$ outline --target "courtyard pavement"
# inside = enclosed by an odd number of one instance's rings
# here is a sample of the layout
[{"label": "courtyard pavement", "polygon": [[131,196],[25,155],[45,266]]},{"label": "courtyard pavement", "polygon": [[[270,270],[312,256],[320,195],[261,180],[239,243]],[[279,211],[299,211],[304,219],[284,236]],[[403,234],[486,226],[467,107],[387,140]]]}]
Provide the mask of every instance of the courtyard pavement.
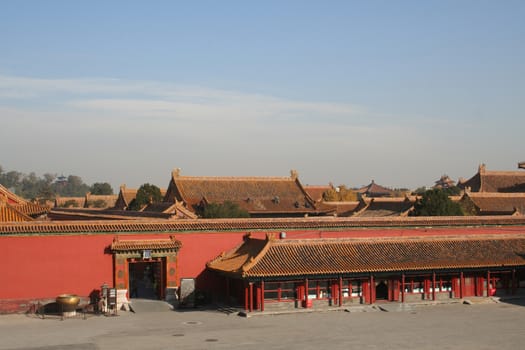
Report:
[{"label": "courtyard pavement", "polygon": [[136,303],[136,313],[120,311],[117,316],[104,316],[88,315],[85,320],[80,316],[62,320],[58,317],[39,318],[34,315],[0,315],[0,349],[62,350],[71,349],[87,350],[102,349],[279,349],[419,349],[514,349],[522,349],[525,345],[525,299],[513,299],[497,303],[480,302],[445,304],[426,304],[403,306],[396,304],[384,304],[373,307],[359,308],[337,311],[302,312],[281,314],[268,314],[258,317],[242,317],[212,309],[173,310],[163,304],[149,305]]}]

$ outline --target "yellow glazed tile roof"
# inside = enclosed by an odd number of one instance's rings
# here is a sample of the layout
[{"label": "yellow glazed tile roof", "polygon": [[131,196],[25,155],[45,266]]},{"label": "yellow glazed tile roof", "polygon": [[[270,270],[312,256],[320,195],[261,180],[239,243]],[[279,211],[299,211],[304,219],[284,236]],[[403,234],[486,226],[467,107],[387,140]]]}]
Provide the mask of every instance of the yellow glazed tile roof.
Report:
[{"label": "yellow glazed tile roof", "polygon": [[273,238],[261,239],[247,239],[245,243],[234,250],[215,259],[208,264],[209,269],[242,277],[271,277],[327,275],[355,273],[432,270],[478,268],[499,268],[503,266],[525,266],[525,235],[501,236],[435,237],[345,239],[327,239],[281,240]]}]

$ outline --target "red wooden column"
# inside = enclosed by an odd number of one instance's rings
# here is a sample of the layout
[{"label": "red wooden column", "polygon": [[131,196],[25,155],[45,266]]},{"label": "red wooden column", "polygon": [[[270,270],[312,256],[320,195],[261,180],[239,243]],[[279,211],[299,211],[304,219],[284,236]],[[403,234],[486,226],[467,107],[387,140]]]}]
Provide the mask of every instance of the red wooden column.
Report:
[{"label": "red wooden column", "polygon": [[369,284],[369,280],[362,280],[361,283],[361,287],[362,303],[365,304],[369,302],[370,298],[369,291],[370,291]]},{"label": "red wooden column", "polygon": [[484,277],[482,276],[477,276],[476,296],[483,296],[483,287]]},{"label": "red wooden column", "polygon": [[460,272],[459,284],[460,294],[459,296],[461,300],[463,298],[464,290],[464,276],[463,272]]},{"label": "red wooden column", "polygon": [[305,292],[304,307],[307,308],[308,306],[308,301],[309,295],[308,297],[309,292],[308,285],[308,280],[306,277],[305,281],[304,286],[305,284]]},{"label": "red wooden column", "polygon": [[486,293],[487,297],[490,297],[490,291],[491,277],[490,270],[487,271],[486,286]]},{"label": "red wooden column", "polygon": [[341,276],[339,279],[339,307],[341,307],[343,303],[342,304],[343,292],[343,281]]},{"label": "red wooden column", "polygon": [[369,296],[370,296],[369,300],[369,304],[373,304],[375,301],[375,287],[374,276],[372,275],[370,275],[369,288]]},{"label": "red wooden column", "polygon": [[253,282],[249,282],[249,311],[252,312],[253,310],[254,303],[253,302]]},{"label": "red wooden column", "polygon": [[261,311],[264,311],[264,280],[262,280],[261,283]]},{"label": "red wooden column", "polygon": [[406,274],[402,273],[401,280],[401,302],[404,303],[405,301],[405,275]]},{"label": "red wooden column", "polygon": [[432,300],[436,301],[436,291],[435,293],[436,285],[436,274],[437,273],[433,272],[432,277]]}]

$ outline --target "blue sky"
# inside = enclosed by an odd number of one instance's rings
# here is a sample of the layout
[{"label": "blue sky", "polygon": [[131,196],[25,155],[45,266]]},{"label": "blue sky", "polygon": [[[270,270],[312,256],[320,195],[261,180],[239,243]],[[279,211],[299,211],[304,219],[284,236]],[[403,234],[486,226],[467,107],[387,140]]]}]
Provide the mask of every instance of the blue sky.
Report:
[{"label": "blue sky", "polygon": [[297,169],[303,184],[345,184],[353,187],[367,184],[372,180],[390,187],[430,186],[444,173],[455,179],[472,176],[481,162],[489,169],[514,170],[518,161],[525,160],[523,134],[525,127],[525,1],[366,1],[145,1],[0,1],[0,164],[6,170],[80,175],[87,184],[100,181],[137,187],[146,181],[166,188],[172,168],[182,168],[182,175],[231,176],[288,176],[290,169]]}]

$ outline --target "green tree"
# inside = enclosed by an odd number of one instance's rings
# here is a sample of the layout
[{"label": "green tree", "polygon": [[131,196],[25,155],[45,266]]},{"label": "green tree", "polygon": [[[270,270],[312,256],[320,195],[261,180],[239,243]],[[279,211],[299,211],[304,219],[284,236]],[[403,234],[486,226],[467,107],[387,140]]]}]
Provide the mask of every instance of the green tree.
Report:
[{"label": "green tree", "polygon": [[128,209],[137,211],[142,209],[145,206],[150,203],[157,203],[162,201],[162,195],[160,189],[156,186],[148,183],[144,183],[146,184],[141,185],[137,191],[136,197],[131,202]]},{"label": "green tree", "polygon": [[420,187],[419,187],[415,189],[412,193],[412,194],[416,195],[420,195],[422,196],[427,190],[428,189],[424,186]]},{"label": "green tree", "polygon": [[39,186],[37,194],[34,198],[38,199],[38,200],[40,204],[44,204],[48,201],[53,201],[54,197],[55,199],[55,194],[51,186],[51,184],[45,183],[44,183]]},{"label": "green tree", "polygon": [[110,184],[106,182],[102,183],[97,182],[92,185],[90,189],[91,194],[96,195],[111,195],[113,194],[113,190]]},{"label": "green tree", "polygon": [[326,201],[356,201],[357,199],[357,194],[354,190],[348,189],[345,185],[341,185],[335,188],[331,188],[323,193],[323,200]]},{"label": "green tree", "polygon": [[449,196],[456,196],[461,194],[461,190],[459,187],[455,186],[450,186],[452,187],[443,188],[442,190]]},{"label": "green tree", "polygon": [[249,213],[245,210],[240,208],[238,204],[230,201],[226,201],[222,203],[211,203],[205,206],[200,215],[204,218],[246,218],[250,217]]},{"label": "green tree", "polygon": [[26,174],[16,171],[5,172],[4,168],[0,165],[0,184],[9,189],[19,196],[30,200],[34,199],[47,200],[54,198],[57,194],[63,197],[78,197],[83,196],[88,192],[95,194],[113,194],[113,190],[108,183],[96,183],[90,186],[84,183],[81,177],[73,175],[66,177],[59,177],[55,174],[47,173],[40,177],[33,172]]},{"label": "green tree", "polygon": [[460,216],[464,215],[462,210],[459,204],[452,201],[444,190],[438,189],[430,189],[425,192],[421,198],[415,204],[414,209],[414,216]]},{"label": "green tree", "polygon": [[20,182],[23,176],[23,174],[19,172],[15,171],[10,171],[6,173],[4,173],[3,169],[0,165],[0,184],[7,188],[11,188],[16,189],[20,184]]},{"label": "green tree", "polygon": [[55,181],[53,184],[54,189],[57,194],[63,197],[80,197],[85,195],[91,189],[88,185],[84,183],[81,177],[73,175],[69,175],[65,181]]}]

